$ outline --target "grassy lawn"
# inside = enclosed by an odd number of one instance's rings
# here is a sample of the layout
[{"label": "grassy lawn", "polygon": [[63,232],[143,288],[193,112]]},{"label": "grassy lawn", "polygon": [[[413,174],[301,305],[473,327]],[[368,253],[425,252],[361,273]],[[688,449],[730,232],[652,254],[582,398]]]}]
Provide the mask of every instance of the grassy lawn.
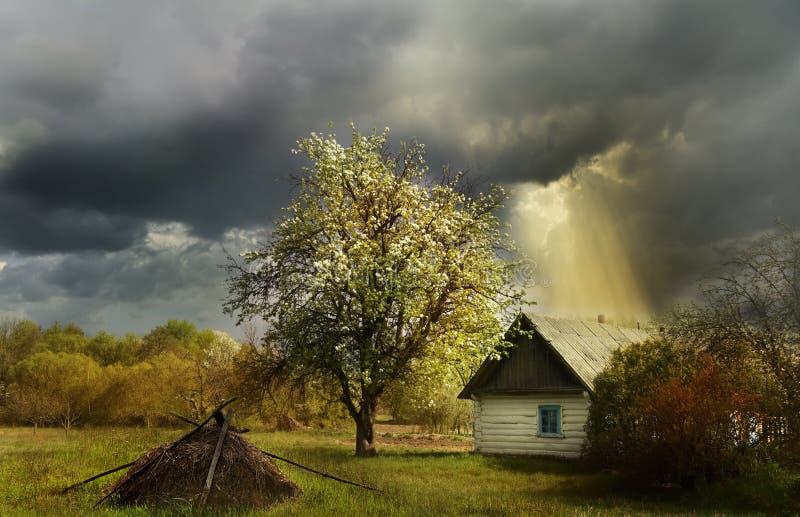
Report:
[{"label": "grassy lawn", "polygon": [[[793,512],[782,503],[776,507],[758,483],[743,483],[690,493],[679,490],[634,490],[613,474],[586,470],[577,464],[553,460],[482,456],[438,444],[433,439],[429,445],[394,443],[379,447],[380,457],[360,460],[352,456],[351,434],[346,432],[299,431],[288,433],[251,432],[246,437],[261,448],[318,469],[379,488],[381,492],[371,492],[325,479],[282,463],[277,465],[305,491],[300,498],[263,511],[229,511],[229,515],[515,515],[649,515],[753,513]],[[34,435],[30,428],[0,428],[0,515],[153,515],[153,508],[115,508],[107,504],[94,511],[91,506],[101,496],[101,488],[121,474],[115,474],[62,496],[59,489],[102,471],[135,459],[150,447],[181,436],[182,430],[142,429],[77,429],[66,438],[62,430],[44,429]],[[162,514],[190,513],[187,508],[177,513],[174,508]]]}]

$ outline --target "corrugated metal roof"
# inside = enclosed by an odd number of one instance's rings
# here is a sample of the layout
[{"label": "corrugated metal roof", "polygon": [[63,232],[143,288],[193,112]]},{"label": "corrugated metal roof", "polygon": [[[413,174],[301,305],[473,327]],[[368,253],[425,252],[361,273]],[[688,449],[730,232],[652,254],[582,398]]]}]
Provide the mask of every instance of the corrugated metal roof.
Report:
[{"label": "corrugated metal roof", "polygon": [[549,317],[526,313],[525,315],[531,322],[539,334],[550,343],[553,348],[590,391],[594,392],[594,379],[607,364],[615,350],[632,343],[644,341],[652,337],[643,330],[593,322]]}]

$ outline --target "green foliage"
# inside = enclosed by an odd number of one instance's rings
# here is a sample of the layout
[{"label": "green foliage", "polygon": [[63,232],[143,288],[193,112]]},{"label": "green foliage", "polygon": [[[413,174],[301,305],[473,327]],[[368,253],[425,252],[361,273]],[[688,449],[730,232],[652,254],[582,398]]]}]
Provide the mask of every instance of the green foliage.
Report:
[{"label": "green foliage", "polygon": [[[35,322],[6,320],[0,326],[0,359],[2,366],[0,382],[0,420],[12,423],[28,423],[37,427],[57,424],[69,430],[75,423],[164,425],[177,423],[166,411],[174,411],[197,418],[204,417],[210,408],[245,389],[235,362],[241,346],[224,332],[208,330],[199,331],[189,322],[172,320],[148,333],[145,340],[131,334],[118,338],[106,332],[101,332],[89,339],[78,326],[54,324],[42,334]],[[143,351],[146,342],[149,350]]]},{"label": "green foliage", "polygon": [[42,346],[44,350],[55,352],[80,353],[85,353],[89,340],[81,328],[76,325],[71,323],[63,327],[57,322],[43,332],[43,341]]},{"label": "green foliage", "polygon": [[757,432],[764,405],[764,386],[751,371],[752,364],[742,358],[737,361],[723,361],[693,348],[677,346],[668,341],[658,340],[633,345],[615,353],[609,365],[595,380],[596,391],[587,426],[588,456],[597,463],[617,469],[634,478],[645,481],[670,482],[692,486],[700,480],[714,481],[725,477],[739,475],[752,470],[758,459]]},{"label": "green foliage", "polygon": [[421,382],[415,383],[401,382],[392,387],[387,394],[387,404],[395,421],[423,426],[428,432],[441,434],[448,433],[456,433],[461,434],[471,430],[472,416],[472,402],[468,400],[463,400],[456,398],[461,389],[452,385],[441,385],[431,382]]},{"label": "green foliage", "polygon": [[323,378],[324,384],[335,387],[338,398],[358,425],[358,447],[372,448],[372,424],[378,400],[394,382],[410,375],[418,364],[436,365],[471,358],[482,358],[496,350],[508,322],[498,318],[519,302],[520,294],[509,289],[516,264],[504,261],[497,252],[513,248],[494,214],[506,197],[500,187],[472,198],[464,194],[461,175],[445,175],[438,185],[429,177],[422,144],[402,145],[399,154],[388,152],[387,131],[362,135],[353,126],[351,146],[343,148],[332,134],[325,137],[315,134],[299,141],[296,153],[305,155],[311,164],[299,182],[299,196],[291,203],[266,246],[243,254],[245,264],[229,263],[227,312],[244,319],[262,317],[268,325],[268,340],[279,352],[265,360],[279,359],[280,368],[297,376]]},{"label": "green foliage", "polygon": [[[101,381],[102,370],[92,358],[82,354],[62,352],[56,353],[48,351],[37,353],[16,364],[11,370],[10,405],[23,415],[26,420],[57,423],[67,431],[80,419],[90,415],[93,402],[103,388]],[[28,407],[31,403],[35,407]]]},{"label": "green foliage", "polygon": [[0,383],[7,383],[9,370],[16,363],[33,353],[42,339],[41,331],[39,327],[35,322],[28,320],[7,320],[0,321]]},{"label": "green foliage", "polygon": [[141,346],[138,351],[137,360],[143,360],[154,357],[160,354],[169,352],[181,356],[191,355],[199,350],[197,329],[193,323],[187,321],[169,320],[166,324],[156,327],[143,337]]}]

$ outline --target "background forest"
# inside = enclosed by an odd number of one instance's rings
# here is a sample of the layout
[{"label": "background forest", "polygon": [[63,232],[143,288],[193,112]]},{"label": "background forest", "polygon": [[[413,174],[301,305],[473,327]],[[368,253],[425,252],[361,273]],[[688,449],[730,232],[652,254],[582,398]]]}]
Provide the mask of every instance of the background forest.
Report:
[{"label": "background forest", "polygon": [[[225,332],[208,329],[200,330],[189,321],[170,320],[141,336],[130,333],[120,337],[102,331],[90,337],[75,324],[55,324],[43,330],[35,321],[6,319],[0,322],[0,423],[8,425],[58,426],[67,431],[75,425],[136,425],[149,427],[179,424],[170,411],[198,419],[225,398],[240,396],[237,415],[253,425],[274,429],[291,429],[299,426],[326,427],[345,425],[347,416],[339,405],[332,405],[327,389],[313,383],[290,383],[281,379],[266,379],[259,369],[258,354],[266,351],[251,331],[243,342],[238,342]],[[417,423],[437,432],[468,429],[469,405],[455,399],[456,388],[444,386],[430,390],[420,381],[401,384],[387,396],[385,411],[399,421]]]}]

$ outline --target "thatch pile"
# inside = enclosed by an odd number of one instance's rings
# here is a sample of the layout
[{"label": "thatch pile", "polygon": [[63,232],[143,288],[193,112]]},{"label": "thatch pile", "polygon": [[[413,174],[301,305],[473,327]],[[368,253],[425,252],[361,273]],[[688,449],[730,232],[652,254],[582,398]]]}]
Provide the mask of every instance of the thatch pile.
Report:
[{"label": "thatch pile", "polygon": [[263,507],[297,495],[301,492],[300,488],[281,473],[265,453],[249,442],[233,429],[227,430],[213,477],[212,488],[204,499],[204,490],[209,470],[221,432],[220,426],[211,423],[176,441],[156,446],[135,462],[122,478],[106,488],[106,494],[112,494],[110,500],[122,505],[147,503],[158,504],[177,502],[204,505],[223,506]]},{"label": "thatch pile", "polygon": [[248,430],[230,426],[231,408],[223,417],[221,410],[236,400],[235,396],[219,405],[209,417],[199,423],[172,412],[172,415],[196,427],[177,440],[154,447],[136,461],[115,467],[64,488],[62,494],[127,467],[127,472],[116,482],[105,488],[105,495],[95,503],[95,507],[108,500],[121,505],[179,503],[195,505],[202,512],[206,506],[264,507],[300,494],[300,488],[282,474],[269,458],[274,458],[323,477],[369,490],[377,490],[369,486],[340,478],[259,449],[240,436]]}]

